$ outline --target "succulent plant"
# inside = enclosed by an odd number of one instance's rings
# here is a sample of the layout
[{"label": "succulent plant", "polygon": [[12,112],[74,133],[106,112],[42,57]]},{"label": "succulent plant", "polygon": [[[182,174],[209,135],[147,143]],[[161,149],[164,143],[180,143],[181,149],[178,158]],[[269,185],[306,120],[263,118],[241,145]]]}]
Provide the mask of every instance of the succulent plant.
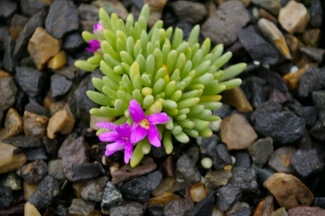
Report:
[{"label": "succulent plant", "polygon": [[[114,13],[109,16],[102,7],[99,11],[99,24],[94,25],[94,33],[83,32],[82,36],[89,44],[88,51],[93,51],[94,55],[86,60],[79,60],[74,63],[77,67],[87,71],[92,71],[99,66],[104,75],[102,79],[93,77],[92,81],[97,91],[88,91],[87,95],[91,100],[100,105],[100,108],[92,108],[89,114],[104,117],[116,117],[116,124],[128,123],[130,126],[134,120],[130,117],[129,106],[131,100],[136,100],[147,115],[164,112],[169,116],[169,121],[165,124],[158,125],[164,147],[167,153],[171,153],[173,149],[172,136],[181,143],[189,143],[189,137],[207,137],[211,136],[210,122],[219,120],[218,116],[213,115],[212,111],[218,109],[221,105],[220,101],[221,97],[220,92],[234,88],[241,84],[241,79],[232,79],[246,68],[246,63],[241,63],[222,69],[232,56],[230,52],[223,53],[223,45],[219,44],[212,49],[210,39],[206,38],[202,44],[197,43],[200,30],[198,25],[193,28],[187,40],[183,40],[183,33],[181,29],[171,27],[165,30],[162,21],[157,21],[148,32],[147,28],[149,9],[148,5],[143,6],[138,21],[134,21],[133,15],[129,14],[125,22]],[[134,153],[138,159],[151,150],[147,141],[141,141],[135,146]],[[99,134],[106,129],[99,129]]]}]

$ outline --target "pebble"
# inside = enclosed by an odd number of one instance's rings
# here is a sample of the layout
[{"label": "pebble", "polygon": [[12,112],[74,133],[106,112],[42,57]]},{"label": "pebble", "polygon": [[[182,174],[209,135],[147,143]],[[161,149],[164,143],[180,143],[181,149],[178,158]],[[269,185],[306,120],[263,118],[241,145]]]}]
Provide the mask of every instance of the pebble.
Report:
[{"label": "pebble", "polygon": [[150,198],[149,200],[148,198],[147,204],[150,205],[164,205],[164,206],[168,204],[169,202],[173,200],[181,198],[179,196],[174,194],[170,192],[164,192],[164,193],[158,196]]},{"label": "pebble", "polygon": [[151,172],[156,169],[157,165],[156,165],[151,157],[145,157],[139,165],[134,168],[130,168],[132,167],[128,164],[126,164],[119,169],[111,173],[112,179],[112,184],[114,184],[115,185],[137,177],[142,176]]},{"label": "pebble", "polygon": [[218,109],[213,111],[213,115],[217,115],[218,116],[222,119],[223,119],[228,116],[230,115],[233,110],[234,109],[230,106],[224,103],[223,103],[221,107]]},{"label": "pebble", "polygon": [[52,160],[48,162],[48,171],[49,175],[53,176],[54,178],[58,180],[62,180],[66,178],[65,177],[64,171],[62,165],[62,160],[60,159],[54,159],[56,160]]},{"label": "pebble", "polygon": [[[26,17],[22,15],[15,13],[11,20],[11,24],[9,30],[9,31],[12,41],[16,41],[20,33],[25,25],[28,21],[29,19]],[[11,56],[11,58],[13,57],[13,53],[15,45],[14,43],[13,50]],[[35,12],[34,14],[36,14]]]},{"label": "pebble", "polygon": [[215,191],[216,196],[215,198],[216,200],[216,205],[219,210],[224,211],[230,210],[240,199],[242,195],[241,189],[231,184],[229,184],[227,185],[222,187]]},{"label": "pebble", "polygon": [[201,175],[197,168],[193,163],[188,155],[184,154],[185,155],[180,156],[176,163],[176,178],[179,179],[180,179],[188,183],[192,183],[199,182],[201,179]]},{"label": "pebble", "polygon": [[193,163],[193,164],[197,164],[197,163],[199,159],[199,147],[197,146],[193,146],[191,147],[185,152],[187,156],[188,155],[189,156]]},{"label": "pebble", "polygon": [[0,104],[0,110],[3,111],[7,110],[8,108],[12,107],[15,102],[15,98],[17,93],[17,88],[15,83],[12,77],[11,76],[7,76],[5,77],[0,77],[0,99],[1,97]]},{"label": "pebble", "polygon": [[268,137],[266,138],[260,139],[256,141],[253,145],[249,146],[248,149],[247,149],[254,163],[258,165],[263,166],[268,160],[270,156],[273,151],[273,142],[272,138]]},{"label": "pebble", "polygon": [[222,92],[222,102],[223,102],[231,106],[233,106],[240,112],[251,112],[253,109],[250,103],[247,99],[246,96],[240,87],[237,87],[230,90]]},{"label": "pebble", "polygon": [[298,38],[291,34],[286,34],[285,36],[286,42],[290,51],[292,58],[292,62],[299,68],[300,68],[304,67],[306,62],[305,62],[302,54],[300,50],[300,48],[304,46],[304,45]]},{"label": "pebble", "polygon": [[60,51],[47,62],[47,67],[54,70],[59,69],[66,65],[67,63],[67,55],[65,51],[62,50]]},{"label": "pebble", "polygon": [[206,157],[202,159],[201,162],[201,166],[206,169],[210,169],[212,167],[213,163],[212,159],[208,157]]},{"label": "pebble", "polygon": [[[251,158],[248,152],[244,150],[245,151],[239,151],[235,152],[234,156],[235,158],[234,166],[239,167],[243,167],[250,168],[251,166]],[[233,156],[232,157],[233,159]]]},{"label": "pebble", "polygon": [[260,201],[259,202],[254,212],[254,216],[261,216],[272,215],[272,213],[274,210],[274,205],[273,196],[269,195]]},{"label": "pebble", "polygon": [[24,92],[29,96],[34,97],[41,93],[46,82],[47,75],[38,70],[35,69],[30,67],[20,67],[20,66],[15,68],[16,72],[15,78],[17,82]]},{"label": "pebble", "polygon": [[295,1],[289,1],[287,5],[284,7],[280,9],[279,16],[278,18],[279,22],[284,29],[290,33],[303,33],[305,30],[310,18],[308,14],[308,12],[304,5]]},{"label": "pebble", "polygon": [[24,112],[23,121],[23,129],[26,136],[30,136],[38,138],[43,138],[45,135],[46,137],[46,130],[48,122],[48,117],[39,115],[26,111]]},{"label": "pebble", "polygon": [[280,103],[272,101],[266,101],[258,106],[254,112],[253,112],[251,116],[251,119],[254,123],[256,116],[263,114],[278,112],[282,110],[282,105]]},{"label": "pebble", "polygon": [[4,49],[3,64],[3,68],[8,71],[12,73],[15,67],[18,63],[16,59],[13,58],[14,47],[15,43],[12,37],[7,36],[5,39],[4,44]]},{"label": "pebble", "polygon": [[25,110],[31,113],[34,113],[41,116],[45,116],[50,117],[50,115],[49,111],[42,106],[36,102],[35,101],[31,101],[25,106]]},{"label": "pebble", "polygon": [[39,212],[35,206],[28,202],[26,202],[24,206],[24,215],[33,216],[41,216],[40,212]]},{"label": "pebble", "polygon": [[145,206],[139,203],[134,202],[130,202],[121,206],[112,207],[110,210],[110,216],[134,216],[143,215],[145,210]]},{"label": "pebble", "polygon": [[239,114],[232,114],[232,115],[225,118],[222,122],[220,129],[220,135],[222,140],[227,146],[228,150],[234,150],[245,149],[249,146],[257,139],[257,135],[253,128],[252,127],[248,122],[243,115]]},{"label": "pebble", "polygon": [[0,2],[0,9],[1,7],[0,14],[0,18],[8,18],[14,14],[16,12],[17,8],[17,4],[18,3],[14,2],[8,0],[4,0]]},{"label": "pebble", "polygon": [[50,88],[51,96],[55,98],[56,97],[62,96],[66,94],[70,89],[72,85],[72,83],[69,79],[68,81],[64,76],[57,74],[55,74],[51,76],[51,84]]},{"label": "pebble", "polygon": [[2,176],[0,180],[0,186],[10,187],[8,188],[12,189],[10,190],[17,191],[22,189],[22,185],[21,178],[14,172],[9,172],[7,173],[0,176]]},{"label": "pebble", "polygon": [[300,50],[302,53],[309,57],[313,60],[320,64],[324,59],[325,49],[322,49],[313,47],[309,47],[305,46],[306,47],[301,47]]},{"label": "pebble", "polygon": [[22,166],[27,160],[26,156],[22,153],[16,154],[13,152],[18,149],[18,147],[8,144],[3,143],[2,144],[0,140],[0,174],[7,173],[7,172],[15,170]]},{"label": "pebble", "polygon": [[264,182],[263,184],[273,195],[281,207],[285,207],[286,209],[290,209],[302,205],[307,206],[311,204],[314,199],[314,195],[312,193],[299,179],[294,176],[290,174],[282,173],[275,173]]},{"label": "pebble", "polygon": [[251,216],[251,210],[246,206],[241,207],[238,211],[237,211],[234,213],[229,214],[229,216]]},{"label": "pebble", "polygon": [[[198,2],[184,1],[176,1],[171,4],[171,6],[177,18],[181,21],[185,21],[190,23],[195,24],[199,22],[206,16],[207,12],[207,11],[206,7],[202,4]],[[191,16],[188,16],[188,14],[191,14]]]},{"label": "pebble", "polygon": [[97,5],[81,3],[78,7],[79,16],[80,20],[89,21],[93,21],[94,23],[98,21],[98,15],[99,7],[95,6]]},{"label": "pebble", "polygon": [[[124,7],[126,7],[125,2],[115,1],[104,1],[106,2],[98,1],[94,1],[96,2],[92,2],[92,4],[98,7],[102,7],[107,6],[105,7],[110,8],[111,11],[115,13],[121,18],[125,21],[128,14],[128,10]],[[163,7],[165,5],[161,6],[158,2],[157,6]],[[133,1],[134,3],[135,5],[135,1]],[[149,1],[146,3],[150,3]],[[142,4],[143,6],[143,2],[141,2]],[[88,7],[90,6],[88,5],[87,5]],[[96,17],[97,19],[97,16]]]},{"label": "pebble", "polygon": [[319,207],[324,209],[325,205],[325,197],[315,197],[313,204],[313,206]]},{"label": "pebble", "polygon": [[316,91],[321,89],[325,87],[325,69],[321,68],[309,67],[306,72],[302,75],[300,79],[300,83],[298,92],[299,96],[303,97],[307,97],[312,91]]},{"label": "pebble", "polygon": [[283,76],[283,79],[286,84],[291,91],[298,91],[299,86],[301,77],[307,70],[308,68],[312,66],[313,65],[307,64],[305,66],[301,68],[297,71],[293,73],[287,73],[287,74]]},{"label": "pebble", "polygon": [[37,209],[42,209],[50,204],[59,194],[59,186],[57,182],[52,176],[48,175],[41,181],[41,182],[37,189],[33,194],[27,201],[34,205]]},{"label": "pebble", "polygon": [[123,201],[122,195],[120,191],[109,181],[106,184],[101,201],[100,207],[103,214],[109,214],[110,212],[110,208],[116,206],[122,205]]},{"label": "pebble", "polygon": [[175,184],[177,184],[176,178],[174,177],[164,177],[155,190],[152,191],[152,195],[156,197],[160,196],[167,192],[173,192],[173,190],[175,186]]},{"label": "pebble", "polygon": [[222,169],[228,165],[230,165],[232,163],[231,158],[226,145],[222,144],[218,144],[216,148],[216,150],[213,156],[213,165],[215,169]]},{"label": "pebble", "polygon": [[104,190],[107,186],[108,178],[107,176],[103,176],[96,179],[91,180],[87,182],[81,193],[81,197],[85,200],[89,201],[100,202],[102,199],[104,192]]},{"label": "pebble", "polygon": [[164,215],[164,205],[158,204],[148,204],[146,208],[146,212],[148,215],[149,216],[159,216]]},{"label": "pebble", "polygon": [[78,75],[80,71],[75,67],[73,66],[66,66],[57,70],[53,70],[53,72],[55,72],[57,74],[65,76],[67,79],[72,80],[76,77],[77,73]]},{"label": "pebble", "polygon": [[165,206],[164,211],[164,215],[166,216],[183,215],[188,215],[188,214],[191,210],[194,207],[193,202],[180,198],[182,199],[177,199],[170,202]]},{"label": "pebble", "polygon": [[191,197],[193,202],[199,202],[204,199],[207,195],[207,192],[205,187],[204,184],[201,183],[197,183],[193,185],[190,190]]},{"label": "pebble", "polygon": [[308,45],[312,47],[318,47],[319,42],[321,35],[321,30],[317,28],[318,29],[309,29],[305,31],[303,35],[303,40],[305,44],[306,42],[306,45]]},{"label": "pebble", "polygon": [[48,172],[47,165],[45,161],[41,160],[37,160],[32,162],[31,162],[22,166],[19,170],[19,174],[24,180],[26,182],[29,184],[34,184],[38,182],[46,176]]},{"label": "pebble", "polygon": [[20,7],[23,13],[29,17],[33,16],[35,14],[41,10],[42,9],[47,7],[51,4],[51,0],[27,0],[20,2]]},{"label": "pebble", "polygon": [[285,208],[283,207],[279,208],[275,211],[273,213],[272,211],[272,216],[288,216],[288,214]]},{"label": "pebble", "polygon": [[66,51],[67,53],[71,53],[75,52],[79,50],[83,47],[85,43],[80,34],[76,32],[73,32],[73,33],[66,34],[68,35],[64,38],[62,45],[62,49]]},{"label": "pebble", "polygon": [[310,22],[313,27],[317,28],[321,27],[323,18],[323,10],[321,5],[321,1],[319,0],[312,0],[311,3],[310,16],[311,14],[311,22]]},{"label": "pebble", "polygon": [[6,133],[6,136],[7,138],[15,136],[21,134],[23,131],[23,120],[22,118],[17,111],[13,108],[9,108],[9,109],[5,117],[4,125]]},{"label": "pebble", "polygon": [[61,134],[66,135],[71,133],[74,127],[75,120],[73,114],[68,110],[64,109],[55,113],[49,120],[47,130],[47,136],[51,139],[55,138],[57,133],[59,132]]},{"label": "pebble", "polygon": [[211,136],[206,138],[202,138],[201,141],[197,140],[197,142],[200,146],[200,152],[203,154],[205,154],[211,157],[214,157],[215,155],[217,144],[218,143],[220,142],[220,138],[215,134],[214,134]]},{"label": "pebble", "polygon": [[74,97],[76,104],[77,108],[77,112],[78,116],[82,115],[86,116],[89,115],[89,110],[92,108],[98,106],[87,97],[86,92],[88,90],[88,86],[89,76],[82,81],[81,82],[74,92]]},{"label": "pebble", "polygon": [[277,19],[271,14],[262,8],[260,8],[258,9],[259,17],[262,18],[267,19],[269,21],[273,23],[276,23],[277,21]]},{"label": "pebble", "polygon": [[291,163],[293,168],[297,173],[297,174],[303,178],[306,178],[317,172],[320,172],[324,167],[324,163],[322,159],[320,159],[318,150],[314,148],[312,149],[299,149],[292,155],[291,159]]},{"label": "pebble", "polygon": [[0,209],[4,209],[10,206],[12,201],[13,201],[13,194],[11,188],[3,186],[0,186]]},{"label": "pebble", "polygon": [[316,91],[312,92],[312,98],[315,105],[316,111],[317,109],[319,120],[323,123],[321,124],[325,125],[325,91],[323,90],[321,91]]},{"label": "pebble", "polygon": [[210,192],[207,197],[196,204],[192,210],[186,215],[189,216],[193,216],[208,215],[212,215],[213,208],[213,204],[215,200],[215,194],[214,192]]},{"label": "pebble", "polygon": [[296,148],[292,146],[284,146],[275,150],[271,155],[269,159],[268,164],[271,168],[278,172],[293,173],[294,170],[293,169],[291,165],[291,161],[292,155],[296,152]]},{"label": "pebble", "polygon": [[26,156],[28,161],[41,160],[48,160],[49,158],[44,148],[42,147],[38,147],[40,148],[32,148],[28,149],[25,151],[24,152]]},{"label": "pebble", "polygon": [[325,130],[323,125],[320,120],[317,120],[315,124],[314,124],[310,130],[310,134],[315,138],[322,141],[325,141]]},{"label": "pebble", "polygon": [[122,186],[121,191],[124,197],[127,199],[133,200],[141,202],[146,202],[150,197],[151,192],[158,186],[162,179],[162,174],[160,170],[153,172],[148,174],[148,175],[135,178],[127,182]]},{"label": "pebble", "polygon": [[88,202],[82,199],[72,199],[72,202],[68,210],[69,210],[69,215],[90,215],[90,213],[94,211],[95,207],[95,204],[91,202]]},{"label": "pebble", "polygon": [[242,167],[234,167],[232,170],[232,177],[229,182],[231,184],[239,188],[244,192],[257,192],[258,189],[256,179],[256,174],[254,170],[250,168]]},{"label": "pebble", "polygon": [[38,139],[34,137],[22,135],[19,135],[17,136],[12,137],[4,139],[3,138],[3,142],[14,145],[15,146],[23,148],[31,148],[38,147],[42,146],[42,144],[39,139]]},{"label": "pebble", "polygon": [[268,11],[274,15],[278,15],[279,12],[281,8],[281,0],[252,0],[252,3],[258,6],[263,8]]},{"label": "pebble", "polygon": [[[79,26],[79,23],[78,10],[73,2],[69,1],[61,0],[57,0],[53,2],[52,2],[50,6],[48,15],[46,16],[45,23],[46,30],[55,38],[60,39],[66,34],[75,30],[78,30]],[[69,22],[65,21],[69,19]]]},{"label": "pebble", "polygon": [[263,64],[266,64],[271,65],[276,64],[279,60],[279,53],[275,47],[274,47],[268,42],[259,35],[254,27],[255,26],[250,25],[250,26],[239,30],[237,33],[238,36],[240,41],[253,60],[260,62]]},{"label": "pebble", "polygon": [[317,216],[316,215],[320,216],[325,215],[325,210],[321,208],[317,207],[301,206],[297,206],[299,207],[295,207],[288,210],[288,216],[300,216],[313,215]]},{"label": "pebble", "polygon": [[27,200],[32,196],[37,189],[40,183],[41,182],[38,182],[34,184],[28,184],[28,183],[24,181],[23,184],[24,195],[24,199]]},{"label": "pebble", "polygon": [[260,68],[258,71],[258,75],[265,79],[271,86],[273,86],[279,90],[285,93],[286,92],[288,92],[288,88],[287,86],[280,75],[277,73],[271,70],[264,68]]},{"label": "pebble", "polygon": [[[217,44],[222,43],[226,46],[229,45],[237,40],[237,31],[247,24],[250,20],[249,14],[248,12],[241,2],[237,1],[227,1],[220,5],[217,10],[214,16],[208,18],[206,22],[202,26],[202,30],[201,32],[204,37],[209,37],[212,43]],[[219,31],[220,28],[223,31]]]}]

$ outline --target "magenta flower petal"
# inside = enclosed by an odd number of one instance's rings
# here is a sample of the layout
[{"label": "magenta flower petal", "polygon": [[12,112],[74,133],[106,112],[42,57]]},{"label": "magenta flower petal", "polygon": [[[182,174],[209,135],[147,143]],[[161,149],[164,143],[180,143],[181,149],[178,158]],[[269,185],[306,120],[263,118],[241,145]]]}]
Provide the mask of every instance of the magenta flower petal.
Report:
[{"label": "magenta flower petal", "polygon": [[104,26],[102,24],[96,23],[95,23],[93,27],[95,33],[98,31],[103,31],[104,30]]},{"label": "magenta flower petal", "polygon": [[102,128],[108,129],[111,130],[115,130],[116,126],[114,123],[110,122],[100,122],[96,123],[96,126]]},{"label": "magenta flower petal", "polygon": [[88,41],[89,47],[86,48],[86,51],[91,52],[96,52],[99,48],[100,50],[100,41],[98,40],[92,39],[94,40],[90,40],[89,43]]},{"label": "magenta flower petal", "polygon": [[138,123],[145,118],[146,118],[146,116],[142,108],[139,103],[135,100],[133,100],[135,99],[131,100],[129,104],[130,104],[129,107],[129,112],[134,122]]},{"label": "magenta flower petal", "polygon": [[147,131],[146,129],[141,127],[142,126],[138,126],[133,132],[134,133],[131,133],[130,139],[131,143],[136,143],[143,139],[148,133],[148,129]]},{"label": "magenta flower petal", "polygon": [[150,125],[148,135],[148,139],[151,144],[156,147],[160,147],[161,145],[161,137],[159,131],[155,125]]},{"label": "magenta flower petal", "polygon": [[131,133],[131,127],[127,124],[124,124],[120,125],[115,129],[117,133],[118,133],[120,137],[129,137]]},{"label": "magenta flower petal", "polygon": [[115,131],[111,131],[109,132],[105,132],[101,133],[98,137],[99,137],[100,141],[105,142],[114,142],[119,139],[120,135]]},{"label": "magenta flower petal", "polygon": [[150,115],[147,117],[147,121],[148,120],[150,124],[155,124],[153,125],[160,124],[164,124],[168,122],[170,118],[169,117],[166,113],[155,113]]},{"label": "magenta flower petal", "polygon": [[127,163],[129,162],[132,156],[133,146],[132,144],[128,143],[125,144],[124,157],[124,162]]},{"label": "magenta flower petal", "polygon": [[123,140],[119,140],[115,142],[110,144],[107,144],[106,147],[105,155],[108,156],[112,155],[113,154],[117,151],[119,151],[125,148],[125,144],[124,146],[125,142]]}]

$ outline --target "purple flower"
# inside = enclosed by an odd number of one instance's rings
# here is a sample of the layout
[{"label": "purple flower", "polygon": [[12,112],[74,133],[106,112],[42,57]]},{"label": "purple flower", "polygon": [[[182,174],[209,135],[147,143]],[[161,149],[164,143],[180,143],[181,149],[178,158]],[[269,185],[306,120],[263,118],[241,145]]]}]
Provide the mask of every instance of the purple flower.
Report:
[{"label": "purple flower", "polygon": [[102,24],[96,23],[95,23],[93,27],[94,31],[94,33],[97,33],[99,31],[103,31],[104,30],[104,26]]},{"label": "purple flower", "polygon": [[151,144],[156,147],[160,147],[161,145],[161,136],[156,125],[157,124],[164,124],[168,122],[169,120],[169,116],[165,113],[157,113],[146,116],[146,115],[143,110],[139,103],[135,100],[131,100],[130,103],[129,108],[129,112],[134,122],[135,128],[133,132],[132,134],[131,132],[131,139],[132,143],[136,143],[143,139],[144,137],[148,135],[148,139]]},{"label": "purple flower", "polygon": [[106,150],[104,155],[109,156],[113,154],[117,151],[123,150],[124,148],[124,163],[128,163],[132,156],[133,147],[133,143],[131,143],[130,138],[130,136],[133,130],[133,127],[132,127],[126,123],[125,123],[121,125],[116,125],[112,123],[108,122],[100,122],[102,123],[97,123],[96,126],[103,128],[105,128],[110,130],[112,130],[108,132],[104,132],[99,135],[99,139],[104,142],[113,142],[111,143],[106,145]]},{"label": "purple flower", "polygon": [[90,40],[89,43],[88,41],[89,47],[86,48],[86,51],[91,52],[96,52],[99,48],[100,50],[100,41],[98,40],[92,39],[94,40]]}]

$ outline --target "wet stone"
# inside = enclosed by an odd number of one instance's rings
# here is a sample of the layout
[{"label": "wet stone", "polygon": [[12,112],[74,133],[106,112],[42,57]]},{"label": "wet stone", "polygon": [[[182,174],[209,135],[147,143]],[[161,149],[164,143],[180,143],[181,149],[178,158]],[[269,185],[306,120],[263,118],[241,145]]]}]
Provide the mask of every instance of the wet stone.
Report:
[{"label": "wet stone", "polygon": [[247,192],[255,192],[258,190],[257,185],[256,178],[256,174],[254,170],[249,168],[241,167],[234,167],[232,170],[232,177],[230,180],[230,184],[231,184],[241,189],[242,191]]},{"label": "wet stone", "polygon": [[80,34],[76,32],[75,33],[71,33],[66,36],[63,41],[62,45],[62,49],[69,53],[72,53],[79,50],[83,47],[85,43]]},{"label": "wet stone", "polygon": [[[176,16],[179,20],[190,22],[190,23],[195,24],[199,22],[206,16],[207,12],[207,11],[204,5],[200,3],[196,2],[184,1],[176,1],[178,2],[173,2],[171,5],[174,12]],[[192,14],[192,16],[188,16],[188,14]]]},{"label": "wet stone", "polygon": [[242,195],[241,189],[230,184],[227,185],[216,190],[215,194],[216,204],[217,208],[221,210],[222,211],[226,211],[231,209],[235,204],[235,203],[239,201]]},{"label": "wet stone", "polygon": [[42,209],[51,203],[51,201],[55,199],[59,194],[59,186],[57,182],[52,176],[48,175],[42,181],[35,192],[27,201],[34,205],[37,209]]},{"label": "wet stone", "polygon": [[5,49],[3,60],[3,65],[4,69],[10,72],[13,72],[14,69],[17,64],[18,64],[17,60],[13,58],[13,54],[15,43],[12,37],[7,36],[4,42],[4,51]]},{"label": "wet stone", "polygon": [[136,178],[131,180],[127,182],[122,186],[121,191],[124,197],[128,199],[134,200],[142,202],[146,202],[149,198],[151,193],[159,184],[162,179],[162,174],[159,170],[154,172],[148,174],[148,175]]},{"label": "wet stone", "polygon": [[325,49],[322,49],[313,47],[309,47],[305,46],[306,47],[301,47],[300,50],[302,53],[309,57],[313,60],[320,64],[324,59],[325,53]]},{"label": "wet stone", "polygon": [[312,0],[311,3],[310,16],[311,14],[311,22],[310,22],[313,27],[318,28],[322,25],[323,14],[323,10],[321,4],[321,0]]},{"label": "wet stone", "polygon": [[201,175],[191,160],[189,156],[185,155],[181,155],[183,156],[180,156],[176,163],[176,177],[179,179],[181,179],[186,182],[189,183],[199,182],[201,179]]},{"label": "wet stone", "polygon": [[19,170],[21,177],[29,184],[34,184],[38,182],[46,176],[48,171],[46,162],[45,162],[41,160],[37,160],[30,163],[23,165]]},{"label": "wet stone", "polygon": [[57,160],[52,160],[48,162],[48,173],[56,179],[59,180],[63,180],[65,177],[64,171],[62,166],[62,162],[61,159],[55,159]]},{"label": "wet stone", "polygon": [[12,77],[8,76],[9,77],[0,77],[0,99],[1,97],[0,104],[0,110],[2,111],[6,110],[14,104],[17,91],[17,88],[15,83]]},{"label": "wet stone", "polygon": [[252,0],[252,3],[260,7],[261,7],[270,12],[274,15],[278,15],[279,12],[281,7],[281,0]]},{"label": "wet stone", "polygon": [[25,111],[23,116],[24,126],[23,125],[24,132],[26,136],[30,136],[38,138],[42,138],[42,137],[46,136],[46,130],[48,122],[48,117],[39,115],[26,111]]},{"label": "wet stone", "polygon": [[51,4],[51,0],[25,0],[20,2],[20,7],[23,13],[24,14],[30,17],[37,13],[38,12],[42,9],[50,5]]},{"label": "wet stone", "polygon": [[165,206],[164,211],[164,215],[166,216],[183,215],[188,215],[188,214],[191,210],[193,208],[193,204],[192,202],[185,199],[177,199],[170,202]]},{"label": "wet stone", "polygon": [[38,95],[43,89],[47,75],[33,68],[27,67],[16,67],[16,73],[15,78],[17,82],[24,92],[28,95],[32,97],[34,97]]},{"label": "wet stone", "polygon": [[104,191],[106,185],[107,188],[108,177],[104,176],[97,179],[92,180],[88,181],[86,185],[83,189],[81,193],[82,198],[89,201],[99,202],[103,199],[102,198]]},{"label": "wet stone", "polygon": [[137,215],[143,215],[145,210],[145,206],[139,203],[133,202],[131,202],[121,206],[113,207],[110,210],[110,216],[120,216]]},{"label": "wet stone", "polygon": [[7,138],[15,136],[22,133],[23,131],[23,120],[21,116],[19,114],[14,108],[10,108],[7,113],[5,119],[4,126],[6,130],[6,136]]},{"label": "wet stone", "polygon": [[65,135],[71,133],[74,127],[75,120],[73,114],[68,110],[64,109],[55,113],[49,120],[47,130],[47,136],[51,139],[55,138],[58,132],[59,133]]},{"label": "wet stone", "polygon": [[9,0],[4,0],[0,1],[0,18],[8,18],[14,14],[17,9],[17,3]]},{"label": "wet stone", "polygon": [[294,170],[293,169],[291,165],[291,161],[292,155],[296,152],[296,148],[292,146],[283,146],[285,147],[281,147],[275,150],[271,155],[268,162],[268,165],[276,171],[278,172],[293,173]]},{"label": "wet stone", "polygon": [[45,116],[50,117],[50,115],[49,111],[42,106],[36,102],[35,101],[31,101],[25,106],[25,110],[31,113],[33,113],[37,114],[41,116]]},{"label": "wet stone", "polygon": [[55,74],[51,76],[51,84],[50,89],[52,97],[56,97],[65,95],[68,92],[72,85],[72,82],[68,80],[63,76],[61,75]]},{"label": "wet stone", "polygon": [[251,156],[254,163],[258,165],[264,165],[268,160],[270,156],[273,151],[273,142],[272,138],[268,137],[266,138],[257,140],[254,144],[248,147],[248,151]]},{"label": "wet stone", "polygon": [[88,202],[82,199],[72,199],[72,202],[68,210],[69,210],[69,214],[75,215],[73,214],[80,215],[90,215],[91,212],[94,211],[95,207],[95,204],[91,202]]},{"label": "wet stone", "polygon": [[232,176],[232,174],[230,170],[214,170],[216,171],[211,171],[206,174],[205,177],[205,185],[208,191],[216,189],[223,186],[227,185],[229,180]]},{"label": "wet stone", "polygon": [[230,155],[226,146],[227,145],[221,144],[217,144],[215,153],[216,152],[213,156],[213,165],[215,169],[222,169],[226,166],[231,164],[232,162]]},{"label": "wet stone", "polygon": [[315,107],[318,112],[318,114],[319,118],[323,125],[325,125],[325,91],[316,91],[312,93],[312,98],[315,105]]},{"label": "wet stone", "polygon": [[325,215],[325,209],[323,209],[318,207],[300,206],[298,207],[292,208],[288,210],[288,216],[298,216],[313,215],[317,215],[322,216],[320,215]]},{"label": "wet stone", "polygon": [[208,215],[212,215],[213,208],[213,204],[215,199],[215,193],[213,192],[211,192],[206,198],[197,203],[194,207],[187,215],[187,216],[191,216]]},{"label": "wet stone", "polygon": [[299,149],[292,155],[291,162],[292,166],[294,170],[298,173],[298,175],[304,178],[305,178],[313,174],[322,170],[324,166],[324,162],[319,157],[317,149]]},{"label": "wet stone", "polygon": [[28,161],[41,160],[48,160],[49,158],[44,148],[42,147],[38,148],[30,148],[24,151],[25,154]]},{"label": "wet stone", "polygon": [[315,91],[320,90],[320,89],[325,87],[325,69],[321,68],[309,67],[305,73],[301,76],[299,88],[298,94],[299,92],[299,96],[306,97],[313,91]]},{"label": "wet stone", "polygon": [[[79,24],[78,11],[76,7],[72,1],[58,0],[53,2],[50,6],[49,12],[46,18],[45,23],[46,30],[51,34],[54,38],[61,39],[65,34],[75,30],[78,30]],[[66,20],[70,20],[67,23]]]},{"label": "wet stone", "polygon": [[12,137],[4,139],[3,138],[3,142],[6,143],[11,144],[18,147],[27,148],[36,147],[40,147],[42,144],[39,139],[29,136],[20,135]]},{"label": "wet stone", "polygon": [[4,186],[10,188],[10,189],[15,191],[20,190],[22,189],[22,185],[21,178],[14,172],[11,172],[1,175],[0,184],[0,186]]},{"label": "wet stone", "polygon": [[13,201],[13,196],[11,188],[3,186],[0,186],[0,209],[4,209],[10,206],[12,201]]}]

